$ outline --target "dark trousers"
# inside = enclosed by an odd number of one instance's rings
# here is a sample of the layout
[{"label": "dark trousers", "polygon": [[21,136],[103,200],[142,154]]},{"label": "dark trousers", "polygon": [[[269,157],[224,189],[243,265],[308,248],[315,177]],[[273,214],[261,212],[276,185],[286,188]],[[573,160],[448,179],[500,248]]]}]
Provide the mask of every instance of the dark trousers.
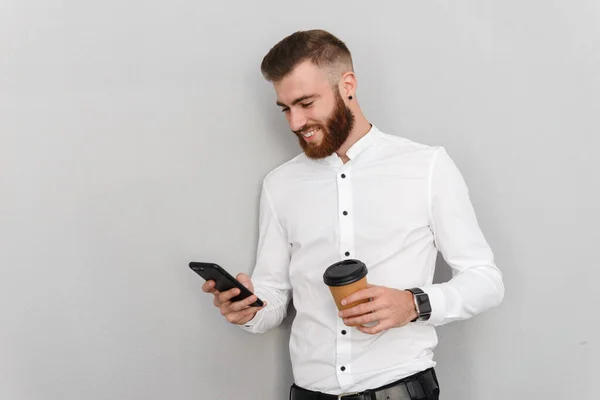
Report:
[{"label": "dark trousers", "polygon": [[[431,368],[413,375],[372,390],[367,390],[363,392],[351,394],[342,398],[344,400],[439,400],[439,384],[434,369]],[[290,391],[290,400],[336,400],[339,396],[306,390],[293,384]]]}]

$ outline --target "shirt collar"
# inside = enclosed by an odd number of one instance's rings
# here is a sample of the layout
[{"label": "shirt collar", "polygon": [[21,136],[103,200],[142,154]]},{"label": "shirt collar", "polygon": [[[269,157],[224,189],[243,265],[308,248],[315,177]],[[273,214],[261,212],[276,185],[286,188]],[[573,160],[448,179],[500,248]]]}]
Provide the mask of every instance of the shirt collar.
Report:
[{"label": "shirt collar", "polygon": [[[350,147],[346,153],[347,157],[351,160],[355,159],[358,155],[364,151],[373,144],[380,135],[381,132],[377,129],[375,125],[371,125],[371,128],[366,134]],[[341,159],[335,152],[329,156],[322,159],[316,161],[329,165],[344,165]]]}]

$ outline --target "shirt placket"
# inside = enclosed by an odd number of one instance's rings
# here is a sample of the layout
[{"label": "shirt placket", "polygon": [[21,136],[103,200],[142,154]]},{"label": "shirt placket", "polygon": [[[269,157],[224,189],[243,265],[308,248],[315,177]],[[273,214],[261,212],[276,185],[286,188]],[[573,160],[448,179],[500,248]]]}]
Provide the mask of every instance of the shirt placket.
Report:
[{"label": "shirt placket", "polygon": [[[354,233],[352,191],[352,173],[350,165],[346,165],[337,175],[338,201],[338,215],[340,238],[340,260],[349,259],[354,257]],[[339,385],[343,390],[352,386],[354,382],[352,378],[351,351],[351,340],[352,330],[344,324],[342,318],[337,318],[336,372]]]}]

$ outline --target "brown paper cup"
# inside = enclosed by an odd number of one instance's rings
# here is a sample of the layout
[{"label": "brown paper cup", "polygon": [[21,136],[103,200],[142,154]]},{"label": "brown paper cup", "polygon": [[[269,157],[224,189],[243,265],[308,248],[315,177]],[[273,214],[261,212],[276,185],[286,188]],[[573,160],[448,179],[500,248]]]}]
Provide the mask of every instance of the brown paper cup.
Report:
[{"label": "brown paper cup", "polygon": [[359,304],[368,302],[370,299],[366,299],[358,301],[342,306],[341,302],[343,299],[360,290],[367,288],[368,285],[366,277],[365,277],[353,283],[347,285],[341,286],[328,286],[331,292],[337,307],[339,311],[353,307]]},{"label": "brown paper cup", "polygon": [[341,301],[345,298],[360,290],[368,288],[367,278],[368,270],[366,266],[362,261],[354,259],[348,259],[333,264],[327,268],[323,275],[323,280],[330,290],[338,310],[344,310],[369,301],[369,299],[361,300],[342,306]]}]

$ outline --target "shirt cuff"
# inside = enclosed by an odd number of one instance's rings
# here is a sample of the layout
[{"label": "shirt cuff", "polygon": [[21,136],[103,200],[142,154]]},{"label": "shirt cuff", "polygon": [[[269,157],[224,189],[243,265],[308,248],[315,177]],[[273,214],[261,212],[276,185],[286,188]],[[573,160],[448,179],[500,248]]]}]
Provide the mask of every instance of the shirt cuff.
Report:
[{"label": "shirt cuff", "polygon": [[442,289],[439,284],[433,284],[431,285],[424,286],[420,288],[428,295],[431,307],[431,313],[430,318],[426,321],[417,321],[418,323],[436,326],[437,325],[441,325],[445,319],[446,315],[446,302],[443,290]]}]

